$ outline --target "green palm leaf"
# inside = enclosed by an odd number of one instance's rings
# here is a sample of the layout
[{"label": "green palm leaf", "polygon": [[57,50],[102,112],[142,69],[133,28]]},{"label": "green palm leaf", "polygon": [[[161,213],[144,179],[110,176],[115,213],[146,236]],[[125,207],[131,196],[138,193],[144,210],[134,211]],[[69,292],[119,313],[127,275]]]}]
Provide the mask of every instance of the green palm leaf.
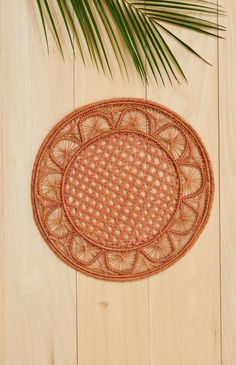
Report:
[{"label": "green palm leaf", "polygon": [[[186,79],[184,72],[167,41],[166,36],[170,37],[186,50],[206,62],[193,48],[173,32],[173,24],[177,29],[180,27],[214,37],[221,37],[220,32],[226,29],[217,23],[218,15],[224,15],[223,8],[209,1],[201,0],[133,0],[56,0],[59,11],[59,16],[61,16],[74,53],[76,42],[80,55],[86,65],[85,52],[86,47],[91,60],[98,69],[102,69],[104,73],[112,74],[111,62],[108,56],[107,44],[101,34],[105,33],[121,70],[127,72],[127,64],[130,57],[137,72],[143,81],[148,82],[149,71],[156,81],[165,84],[167,79],[172,85],[173,80],[179,82]],[[53,16],[52,5],[55,0],[36,0],[39,10],[45,36],[48,48],[47,21],[51,24],[51,28],[54,34],[61,53],[63,56],[63,49],[58,29],[58,17]]]}]

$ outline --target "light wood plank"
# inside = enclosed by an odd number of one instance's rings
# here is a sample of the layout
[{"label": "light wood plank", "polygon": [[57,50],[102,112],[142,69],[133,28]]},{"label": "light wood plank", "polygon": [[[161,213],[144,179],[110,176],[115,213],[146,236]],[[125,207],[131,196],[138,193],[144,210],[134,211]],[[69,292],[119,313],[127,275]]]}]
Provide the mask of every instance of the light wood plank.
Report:
[{"label": "light wood plank", "polygon": [[[78,305],[78,361],[79,365],[121,365],[149,365],[148,323],[148,280],[142,280],[137,282],[125,283],[107,282],[91,278],[78,273],[77,299]],[[136,97],[145,97],[145,89],[141,82],[131,75],[131,79],[129,82],[115,70],[115,75],[113,80],[106,78],[92,68],[85,69],[81,63],[76,63],[75,67],[76,71],[76,106],[83,105],[92,102],[108,98],[129,96]]]},{"label": "light wood plank", "polygon": [[165,365],[220,365],[220,304],[219,265],[219,234],[218,230],[219,222],[218,191],[218,115],[217,92],[217,44],[216,40],[190,34],[180,30],[177,35],[182,37],[203,54],[214,65],[213,69],[189,55],[184,56],[183,50],[175,49],[186,71],[189,83],[171,88],[157,88],[153,86],[148,89],[148,98],[165,105],[184,117],[199,133],[210,155],[213,166],[216,188],[215,198],[212,212],[207,226],[195,245],[186,256],[162,273],[149,279],[150,283],[149,305],[150,315],[150,365],[158,364]]},{"label": "light wood plank", "polygon": [[221,215],[221,223],[222,281],[222,365],[234,365],[236,362],[236,243],[236,230],[235,219],[236,215],[235,196],[236,170],[236,152],[235,148],[236,142],[236,75],[235,67],[236,53],[235,33],[236,29],[235,19],[236,15],[236,4],[234,0],[225,0],[222,4],[226,7],[227,16],[224,20],[227,27],[227,32],[226,41],[219,42],[220,70],[220,83],[219,87],[220,107],[220,178],[221,193],[220,195]]},{"label": "light wood plank", "polygon": [[[4,224],[3,209],[3,205],[1,201],[0,206],[0,324],[1,334],[4,330],[4,284],[5,286],[4,279],[4,237],[3,232]],[[3,135],[2,122],[3,90],[0,86],[0,111],[1,115],[0,124],[0,197],[3,198]],[[5,360],[4,359],[5,354],[4,345],[4,337],[2,334],[0,337],[0,363],[4,364]],[[2,43],[2,39],[0,36],[0,52],[1,66],[2,64],[2,60],[3,50]],[[0,2],[0,20],[2,17],[2,2]],[[2,86],[2,70],[0,70],[0,83]],[[0,27],[2,34],[3,29]]]},{"label": "light wood plank", "polygon": [[[195,246],[185,257],[171,268],[149,280],[150,289],[148,295],[148,280],[129,283],[109,283],[87,277],[81,274],[77,275],[77,309],[75,293],[76,274],[53,254],[43,241],[33,221],[30,203],[30,180],[33,161],[37,150],[43,138],[56,121],[77,106],[105,98],[120,96],[145,96],[143,87],[135,78],[128,82],[117,74],[113,82],[89,68],[85,70],[81,63],[76,63],[75,96],[73,90],[72,58],[63,63],[55,46],[50,56],[47,56],[38,15],[30,1],[1,1],[1,38],[2,121],[3,144],[4,221],[5,238],[1,264],[3,268],[0,277],[0,294],[4,288],[5,300],[0,302],[0,325],[4,330],[4,337],[0,335],[0,361],[3,365],[22,364],[76,364],[89,365],[99,364],[182,365],[220,365],[220,295],[218,178],[218,139],[216,42],[194,36],[190,41],[201,51],[205,50],[206,56],[214,65],[213,69],[189,57],[184,60],[191,83],[172,89],[149,87],[148,98],[166,105],[185,117],[200,134],[212,159],[216,185],[214,206],[208,225]],[[234,74],[235,46],[234,35],[236,8],[233,0],[225,0],[222,4],[227,6],[228,41],[220,43],[220,110],[222,274],[223,365],[234,365],[236,358],[236,324],[235,317],[236,299],[235,292],[236,262],[234,217],[236,213],[233,202],[234,190],[235,139],[234,112],[235,97]],[[78,320],[77,325],[78,339],[76,335],[76,315]],[[3,347],[6,355],[4,360]],[[78,360],[76,353],[78,346]]]},{"label": "light wood plank", "polygon": [[74,271],[58,259],[47,246],[40,235],[33,219],[30,196],[31,173],[36,153],[43,139],[53,125],[73,108],[73,77],[72,56],[64,63],[56,48],[52,48],[50,58],[46,52],[39,15],[34,2],[13,0],[2,2],[1,28],[2,32],[2,73],[3,105],[2,115],[4,146],[3,144],[4,222],[5,248],[4,257],[5,291],[4,335],[5,339],[5,365],[17,364],[22,365],[76,364],[76,342],[75,338],[76,328],[75,284],[76,275]]}]

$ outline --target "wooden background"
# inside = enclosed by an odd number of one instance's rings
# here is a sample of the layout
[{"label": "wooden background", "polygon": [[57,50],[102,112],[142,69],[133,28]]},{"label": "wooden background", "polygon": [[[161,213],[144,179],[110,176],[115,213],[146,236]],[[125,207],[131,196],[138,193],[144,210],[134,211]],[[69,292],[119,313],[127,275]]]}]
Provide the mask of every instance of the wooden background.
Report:
[{"label": "wooden background", "polygon": [[[51,53],[47,54],[42,28],[34,0],[1,0],[1,138],[2,142],[1,209],[1,239],[0,308],[0,364],[8,365],[236,365],[236,223],[235,187],[236,181],[236,67],[236,0],[221,0],[227,11],[227,17],[221,21],[228,26],[226,42],[181,32],[184,37],[212,63],[213,67],[208,66],[178,48],[177,53],[185,68],[190,83],[177,87],[144,87],[133,74],[129,82],[117,73],[113,80],[106,78],[91,67],[85,69],[80,60],[74,60],[68,44],[66,52],[66,63],[62,60],[56,47],[51,40]],[[213,210],[207,227],[191,251],[171,268],[149,279],[128,283],[114,283],[97,280],[76,272],[58,259],[43,241],[33,220],[30,198],[30,183],[32,167],[36,153],[43,139],[53,125],[76,107],[101,99],[121,96],[144,97],[162,103],[180,114],[189,121],[201,136],[210,154],[213,165],[216,188]]]}]

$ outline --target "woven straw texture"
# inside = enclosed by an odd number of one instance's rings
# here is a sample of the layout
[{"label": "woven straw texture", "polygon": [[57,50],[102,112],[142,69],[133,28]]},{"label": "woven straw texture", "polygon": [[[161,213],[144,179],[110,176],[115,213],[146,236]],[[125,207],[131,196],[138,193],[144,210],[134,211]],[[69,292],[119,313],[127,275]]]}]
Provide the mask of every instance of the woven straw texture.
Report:
[{"label": "woven straw texture", "polygon": [[32,179],[32,202],[35,220],[46,242],[63,260],[81,272],[103,279],[118,281],[132,280],[152,275],[166,268],[183,256],[196,240],[206,224],[212,204],[214,187],[211,167],[207,153],[198,135],[182,118],[166,108],[150,101],[138,99],[113,99],[86,106],[77,110],[58,123],[45,139],[39,151],[35,162]]}]

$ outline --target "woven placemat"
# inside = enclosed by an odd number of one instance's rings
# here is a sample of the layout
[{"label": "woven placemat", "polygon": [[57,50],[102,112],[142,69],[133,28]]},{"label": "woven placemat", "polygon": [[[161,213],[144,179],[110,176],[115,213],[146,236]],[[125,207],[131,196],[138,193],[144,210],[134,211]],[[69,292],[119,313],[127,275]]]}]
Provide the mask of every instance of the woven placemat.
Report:
[{"label": "woven placemat", "polygon": [[125,281],[149,276],[166,268],[183,256],[196,240],[203,229],[209,216],[212,203],[214,186],[211,168],[207,153],[197,133],[178,115],[164,107],[146,100],[121,98],[103,101],[80,108],[65,118],[53,128],[44,141],[38,153],[34,167],[32,181],[32,202],[35,220],[45,240],[60,258],[79,271],[103,279]]}]

